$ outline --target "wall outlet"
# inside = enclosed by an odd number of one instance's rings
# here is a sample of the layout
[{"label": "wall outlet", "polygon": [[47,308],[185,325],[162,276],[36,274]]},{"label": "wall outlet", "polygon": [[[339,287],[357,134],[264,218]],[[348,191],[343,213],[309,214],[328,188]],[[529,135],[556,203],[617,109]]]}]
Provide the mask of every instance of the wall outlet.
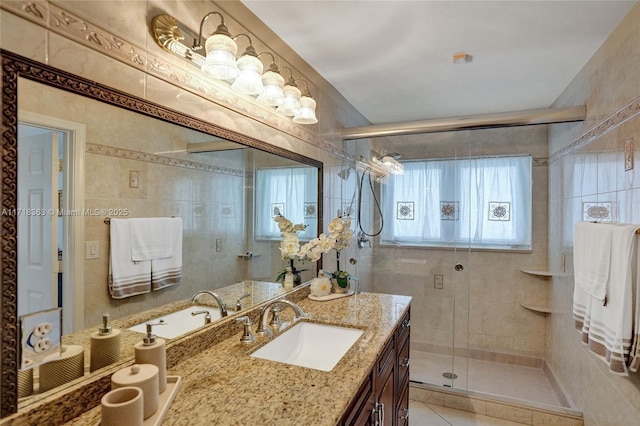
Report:
[{"label": "wall outlet", "polygon": [[222,239],[216,239],[215,242],[215,251],[217,252],[221,252],[222,250]]},{"label": "wall outlet", "polygon": [[435,274],[434,277],[434,288],[437,289],[443,289],[443,275],[441,274]]}]

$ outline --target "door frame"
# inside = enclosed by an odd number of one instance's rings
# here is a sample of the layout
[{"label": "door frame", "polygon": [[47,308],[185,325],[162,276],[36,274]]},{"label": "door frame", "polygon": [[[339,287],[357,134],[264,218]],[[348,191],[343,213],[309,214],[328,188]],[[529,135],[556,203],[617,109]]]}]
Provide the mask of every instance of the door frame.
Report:
[{"label": "door frame", "polygon": [[[84,208],[85,189],[84,185],[85,167],[86,124],[74,122],[32,112],[19,110],[18,115],[19,124],[35,126],[66,134],[63,142],[65,155],[63,162],[63,170],[64,174],[63,187],[62,208],[67,211],[82,212]],[[63,216],[64,241],[63,252],[72,254],[63,257],[63,329],[65,334],[85,328],[84,323],[84,252],[83,248],[85,238],[84,225],[85,219],[82,214]]]}]

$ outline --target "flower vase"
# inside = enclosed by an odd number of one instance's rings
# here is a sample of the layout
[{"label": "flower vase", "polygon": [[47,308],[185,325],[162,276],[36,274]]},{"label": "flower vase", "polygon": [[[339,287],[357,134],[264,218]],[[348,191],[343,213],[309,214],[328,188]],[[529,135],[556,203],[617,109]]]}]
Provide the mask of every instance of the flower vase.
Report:
[{"label": "flower vase", "polygon": [[286,272],[283,281],[283,287],[285,290],[289,290],[293,289],[294,285],[294,275],[292,271],[291,267],[286,267]]},{"label": "flower vase", "polygon": [[350,280],[348,277],[344,278],[333,277],[331,281],[332,285],[332,292],[335,293],[341,294],[349,292],[350,288]]},{"label": "flower vase", "polygon": [[302,283],[302,279],[301,275],[302,271],[295,268],[294,266],[293,259],[290,260],[290,265],[291,271],[293,275],[293,287],[298,286]]}]

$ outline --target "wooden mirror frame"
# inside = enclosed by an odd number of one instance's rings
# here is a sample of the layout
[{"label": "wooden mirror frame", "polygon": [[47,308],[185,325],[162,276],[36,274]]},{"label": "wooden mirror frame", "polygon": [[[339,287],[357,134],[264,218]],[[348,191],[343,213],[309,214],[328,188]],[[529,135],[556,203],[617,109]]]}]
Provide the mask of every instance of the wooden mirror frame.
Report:
[{"label": "wooden mirror frame", "polygon": [[[0,56],[2,60],[2,162],[0,170],[2,207],[3,211],[14,211],[17,207],[17,179],[18,81],[20,77],[60,89],[181,126],[230,140],[238,143],[318,168],[318,229],[322,230],[322,201],[323,163],[313,159],[218,126],[95,82],[1,49]],[[18,403],[18,389],[17,382],[19,359],[19,333],[17,311],[17,215],[1,215],[0,236],[2,240],[2,248],[0,253],[1,271],[0,280],[1,292],[0,296],[1,360],[0,389],[2,393],[0,411],[0,419],[17,412]]]}]

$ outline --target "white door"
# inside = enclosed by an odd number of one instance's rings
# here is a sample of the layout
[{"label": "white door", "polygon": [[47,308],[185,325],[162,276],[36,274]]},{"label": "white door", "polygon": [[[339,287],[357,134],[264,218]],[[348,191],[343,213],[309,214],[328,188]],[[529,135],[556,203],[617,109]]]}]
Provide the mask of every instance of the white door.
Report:
[{"label": "white door", "polygon": [[17,237],[18,253],[18,316],[57,306],[58,296],[57,226],[57,214],[50,214],[58,208],[57,184],[58,164],[57,158],[58,146],[57,133],[46,131],[35,136],[19,137],[18,146],[18,189],[17,210],[18,233]]}]

